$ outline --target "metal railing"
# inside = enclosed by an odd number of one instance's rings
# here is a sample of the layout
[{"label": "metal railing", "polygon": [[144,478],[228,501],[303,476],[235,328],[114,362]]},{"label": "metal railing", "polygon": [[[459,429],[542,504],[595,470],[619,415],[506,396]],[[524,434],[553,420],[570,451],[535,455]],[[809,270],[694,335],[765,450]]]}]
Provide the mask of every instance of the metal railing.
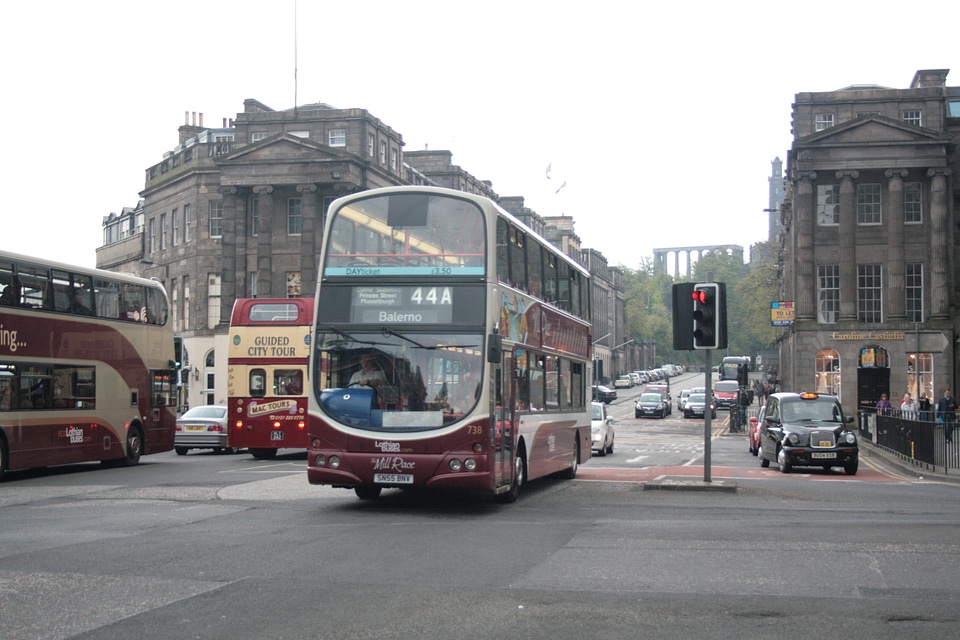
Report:
[{"label": "metal railing", "polygon": [[887,413],[879,414],[875,411],[860,411],[861,434],[874,441],[877,445],[914,463],[921,464],[945,473],[960,471],[960,432],[954,434],[955,423],[937,422],[933,412],[916,412],[906,413],[892,408]]}]

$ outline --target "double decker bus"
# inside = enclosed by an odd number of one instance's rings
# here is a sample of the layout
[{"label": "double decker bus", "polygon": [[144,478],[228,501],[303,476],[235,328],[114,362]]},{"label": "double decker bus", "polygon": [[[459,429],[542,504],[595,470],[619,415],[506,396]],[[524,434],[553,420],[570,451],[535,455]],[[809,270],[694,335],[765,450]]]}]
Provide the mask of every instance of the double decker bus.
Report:
[{"label": "double decker bus", "polygon": [[176,382],[174,364],[174,339],[166,292],[159,282],[117,273],[74,266],[0,251],[0,478],[5,471],[91,461],[135,466],[142,455],[173,449],[176,414]]},{"label": "double decker bus", "polygon": [[308,482],[354,489],[360,499],[375,499],[385,487],[438,489],[492,495],[502,502],[514,502],[524,482],[554,473],[571,479],[591,453],[589,384],[592,379],[589,273],[519,220],[486,198],[448,189],[425,187],[393,187],[357,193],[332,202],[327,216],[316,301],[315,334],[312,347],[308,431]]},{"label": "double decker bus", "polygon": [[280,448],[307,448],[306,418],[307,414],[307,369],[315,300],[299,298],[254,298],[236,300],[232,311],[228,352],[228,447],[245,448],[257,459],[274,458]]}]

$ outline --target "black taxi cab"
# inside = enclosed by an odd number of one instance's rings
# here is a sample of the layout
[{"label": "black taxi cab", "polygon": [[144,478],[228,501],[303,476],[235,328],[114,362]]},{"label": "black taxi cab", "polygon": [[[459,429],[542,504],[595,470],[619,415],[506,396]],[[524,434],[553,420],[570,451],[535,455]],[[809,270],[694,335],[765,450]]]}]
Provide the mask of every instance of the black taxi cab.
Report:
[{"label": "black taxi cab", "polygon": [[821,467],[827,470],[834,467],[842,467],[847,475],[855,475],[858,469],[859,457],[857,434],[848,426],[855,421],[852,416],[844,416],[839,400],[834,396],[809,392],[799,393],[773,393],[769,398],[759,428],[760,451],[759,456],[762,467],[768,467],[771,462],[776,462],[781,472],[788,473],[795,467]]}]

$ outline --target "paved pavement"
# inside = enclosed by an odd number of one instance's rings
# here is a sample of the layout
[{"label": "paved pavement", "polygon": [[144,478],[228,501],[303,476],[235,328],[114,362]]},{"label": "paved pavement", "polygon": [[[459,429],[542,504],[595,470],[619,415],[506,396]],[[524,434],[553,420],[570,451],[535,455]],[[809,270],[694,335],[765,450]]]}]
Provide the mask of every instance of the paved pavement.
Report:
[{"label": "paved pavement", "polygon": [[954,469],[948,472],[941,468],[935,468],[925,463],[919,463],[899,454],[888,451],[871,442],[861,441],[860,451],[861,456],[889,469],[894,469],[900,473],[912,478],[960,485],[960,470]]}]

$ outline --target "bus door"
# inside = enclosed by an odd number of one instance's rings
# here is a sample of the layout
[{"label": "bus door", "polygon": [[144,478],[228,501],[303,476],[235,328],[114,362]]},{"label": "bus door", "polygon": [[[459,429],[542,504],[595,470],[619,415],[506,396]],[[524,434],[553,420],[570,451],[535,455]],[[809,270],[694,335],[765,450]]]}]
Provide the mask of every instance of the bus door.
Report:
[{"label": "bus door", "polygon": [[494,424],[494,486],[501,486],[512,482],[513,469],[514,429],[515,420],[514,411],[513,364],[514,360],[512,352],[504,350],[502,363],[497,363],[491,367],[495,385],[494,402],[494,409],[491,413]]}]

